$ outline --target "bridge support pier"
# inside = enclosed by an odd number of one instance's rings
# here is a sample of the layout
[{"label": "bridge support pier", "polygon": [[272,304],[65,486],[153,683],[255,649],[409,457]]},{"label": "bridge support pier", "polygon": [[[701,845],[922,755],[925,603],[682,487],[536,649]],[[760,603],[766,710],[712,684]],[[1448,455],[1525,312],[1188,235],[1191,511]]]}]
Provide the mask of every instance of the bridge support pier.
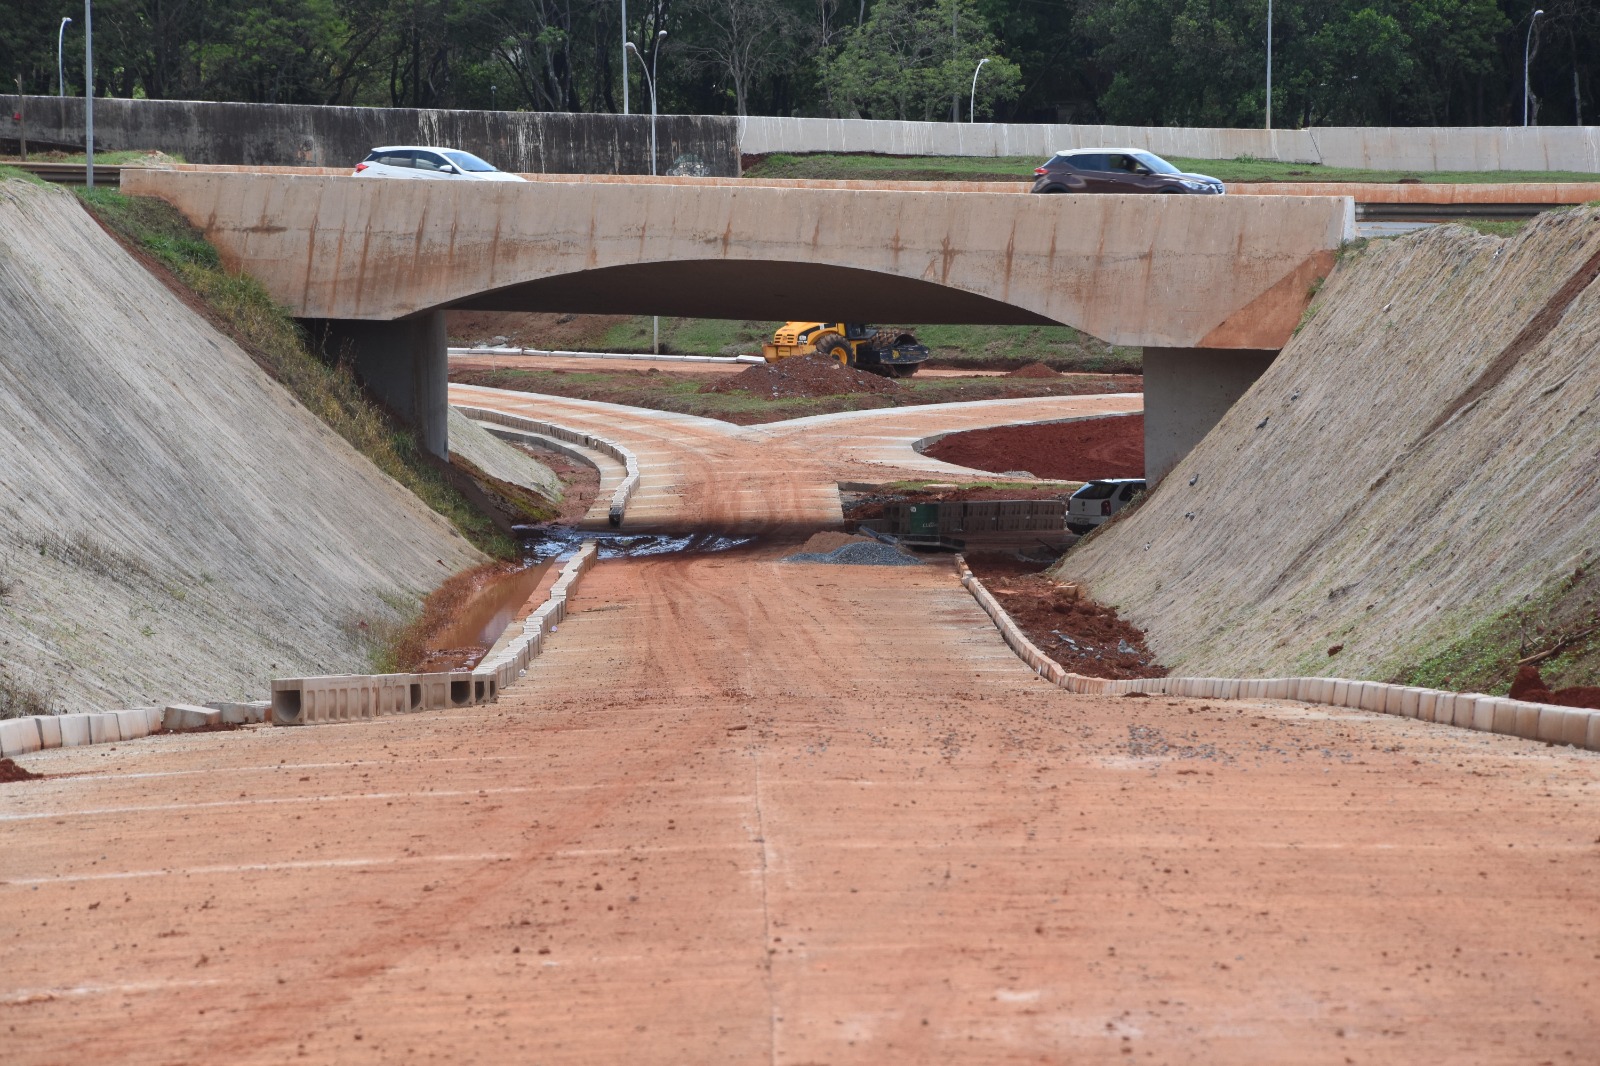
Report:
[{"label": "bridge support pier", "polygon": [[1278,354],[1276,350],[1145,347],[1143,351],[1145,420],[1145,478],[1153,488],[1221,419],[1226,412],[1262,374]]},{"label": "bridge support pier", "polygon": [[322,340],[328,356],[352,359],[355,374],[370,393],[413,431],[420,448],[440,458],[448,459],[448,367],[444,312],[434,311],[394,321],[307,320],[314,336]]}]

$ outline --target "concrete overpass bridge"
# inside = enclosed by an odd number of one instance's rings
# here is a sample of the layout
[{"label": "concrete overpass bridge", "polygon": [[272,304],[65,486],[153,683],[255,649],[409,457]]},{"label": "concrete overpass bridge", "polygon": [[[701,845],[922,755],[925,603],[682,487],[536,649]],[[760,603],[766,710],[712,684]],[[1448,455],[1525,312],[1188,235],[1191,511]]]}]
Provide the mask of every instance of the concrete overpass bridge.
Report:
[{"label": "concrete overpass bridge", "polygon": [[444,309],[475,309],[973,324],[1068,324],[1104,341],[1146,348],[1147,462],[1157,478],[1209,429],[1287,340],[1353,223],[1353,204],[1343,197],[1039,197],[938,186],[665,179],[591,180],[573,177],[506,183],[360,180],[338,174],[192,167],[124,172],[122,191],[172,202],[217,247],[227,266],[251,274],[298,317],[318,323],[354,348],[358,372],[381,397],[416,424],[424,447],[444,451],[445,372]]}]

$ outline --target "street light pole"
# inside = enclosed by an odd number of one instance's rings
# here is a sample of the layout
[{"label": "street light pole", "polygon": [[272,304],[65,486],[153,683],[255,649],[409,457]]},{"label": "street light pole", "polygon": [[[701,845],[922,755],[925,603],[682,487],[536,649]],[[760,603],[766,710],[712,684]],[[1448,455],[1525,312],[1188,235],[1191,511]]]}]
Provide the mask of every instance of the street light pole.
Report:
[{"label": "street light pole", "polygon": [[979,73],[983,65],[990,61],[987,56],[978,63],[973,76],[971,93],[969,101],[969,124],[975,121],[975,91]]},{"label": "street light pole", "polygon": [[[657,176],[657,107],[656,70],[661,44],[668,35],[664,29],[658,32],[649,67],[645,66],[643,58],[638,49],[631,41],[625,43],[625,50],[631,50],[641,63],[641,68],[646,77],[651,101],[650,171],[652,177]],[[653,354],[659,354],[659,316],[652,316]]]},{"label": "street light pole", "polygon": [[93,115],[94,93],[92,41],[92,0],[84,0],[85,16],[85,105],[86,155],[86,187],[90,189],[94,188],[94,138]]},{"label": "street light pole", "polygon": [[1526,128],[1530,123],[1530,56],[1531,36],[1538,18],[1544,15],[1543,9],[1536,9],[1531,16],[1528,30],[1525,41],[1524,66],[1524,87],[1523,124]]},{"label": "street light pole", "polygon": [[66,26],[72,21],[70,17],[63,17],[58,28],[58,97],[64,97],[64,76],[63,53],[64,31]]},{"label": "street light pole", "polygon": [[631,45],[628,39],[628,29],[626,9],[626,0],[621,0],[622,72],[623,115],[630,114],[629,104],[628,51]]},{"label": "street light pole", "polygon": [[1268,132],[1272,129],[1272,33],[1273,13],[1272,0],[1268,0],[1267,11],[1266,52],[1266,85],[1265,128]]}]

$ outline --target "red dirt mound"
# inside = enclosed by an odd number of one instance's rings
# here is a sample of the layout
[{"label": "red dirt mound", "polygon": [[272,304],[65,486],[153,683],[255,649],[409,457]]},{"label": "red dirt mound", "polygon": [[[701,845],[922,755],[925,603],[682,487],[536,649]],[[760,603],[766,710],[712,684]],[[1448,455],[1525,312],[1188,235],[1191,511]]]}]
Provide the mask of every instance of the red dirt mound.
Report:
[{"label": "red dirt mound", "polygon": [[1041,425],[1003,427],[949,435],[926,450],[930,457],[963,466],[1000,473],[1024,469],[1039,477],[1080,481],[1108,477],[1142,477],[1144,472],[1144,415],[1129,415]]},{"label": "red dirt mound", "polygon": [[825,397],[846,394],[894,392],[903,389],[897,382],[889,378],[841,366],[837,360],[819,355],[790,357],[777,363],[753,365],[739,373],[704,385],[698,390],[701,394],[741,391],[773,399]]},{"label": "red dirt mound", "polygon": [[7,783],[41,778],[46,775],[34,773],[18,765],[9,758],[0,758],[0,783]]},{"label": "red dirt mound", "polygon": [[968,559],[969,566],[1015,621],[1040,650],[1069,671],[1100,678],[1120,679],[1167,676],[1148,647],[1142,630],[1118,617],[1116,610],[1080,596],[1076,588],[1066,586],[1040,572],[1026,572],[1026,565],[1004,558],[979,556]]},{"label": "red dirt mound", "polygon": [[1547,688],[1536,666],[1531,663],[1520,666],[1509,693],[1512,699],[1585,709],[1600,710],[1600,686],[1574,686],[1552,691]]},{"label": "red dirt mound", "polygon": [[1044,363],[1036,362],[1024,366],[1010,372],[1005,376],[1013,378],[1031,378],[1035,379],[1054,378],[1063,376]]}]

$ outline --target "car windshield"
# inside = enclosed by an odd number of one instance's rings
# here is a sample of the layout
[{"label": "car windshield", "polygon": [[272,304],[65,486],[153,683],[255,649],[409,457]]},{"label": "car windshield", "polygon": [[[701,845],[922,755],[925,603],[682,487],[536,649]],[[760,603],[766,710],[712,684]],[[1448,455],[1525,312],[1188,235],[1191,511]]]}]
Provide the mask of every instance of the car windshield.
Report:
[{"label": "car windshield", "polygon": [[495,172],[496,168],[476,156],[466,152],[457,150],[447,150],[442,153],[456,166],[461,170],[467,172]]},{"label": "car windshield", "polygon": [[1160,157],[1147,152],[1139,151],[1128,153],[1154,173],[1163,174],[1176,174],[1181,173],[1176,167]]},{"label": "car windshield", "polygon": [[1106,499],[1112,496],[1118,487],[1116,484],[1104,482],[1091,482],[1076,492],[1073,499],[1094,500]]}]

